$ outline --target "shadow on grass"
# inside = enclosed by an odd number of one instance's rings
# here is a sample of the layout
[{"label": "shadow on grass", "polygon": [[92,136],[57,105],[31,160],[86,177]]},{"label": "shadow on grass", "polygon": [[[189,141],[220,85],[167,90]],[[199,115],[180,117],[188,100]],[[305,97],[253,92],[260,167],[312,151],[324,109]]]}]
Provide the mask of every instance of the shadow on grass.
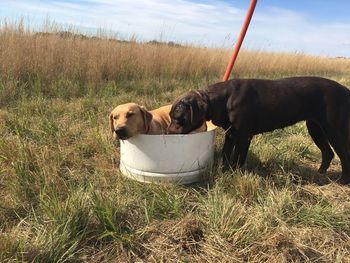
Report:
[{"label": "shadow on grass", "polygon": [[[258,155],[249,150],[246,163],[244,167],[241,171],[250,174],[254,174],[268,180],[273,180],[280,181],[282,176],[285,177],[283,181],[291,178],[293,184],[302,184],[300,185],[315,184],[321,186],[335,182],[341,178],[341,170],[334,171],[330,168],[325,174],[320,174],[318,171],[318,166],[314,167],[304,163],[296,163],[292,161],[288,162],[288,160],[284,165],[277,160],[273,160],[265,163],[260,160]],[[235,169],[225,172],[222,171],[221,162],[221,150],[216,149],[214,157],[214,163],[212,171],[205,176],[204,181],[200,183],[193,184],[190,186],[211,188],[215,184],[215,180],[220,176],[226,176],[229,174],[235,173]],[[278,175],[281,178],[277,178]]]},{"label": "shadow on grass", "polygon": [[333,182],[335,182],[340,179],[341,175],[341,171],[328,171],[328,172],[324,174],[320,174],[317,170],[317,168],[313,168],[304,164],[299,164],[301,165],[296,165],[290,172],[294,174],[299,177],[301,184],[315,184],[320,186],[329,184]]}]

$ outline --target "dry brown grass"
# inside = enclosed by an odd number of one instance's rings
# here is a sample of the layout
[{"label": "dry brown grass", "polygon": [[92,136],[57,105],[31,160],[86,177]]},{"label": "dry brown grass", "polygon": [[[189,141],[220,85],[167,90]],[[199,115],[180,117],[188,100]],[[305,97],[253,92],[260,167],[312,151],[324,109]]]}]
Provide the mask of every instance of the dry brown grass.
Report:
[{"label": "dry brown grass", "polygon": [[[46,83],[67,79],[81,84],[92,83],[96,86],[99,82],[144,79],[182,79],[215,78],[219,80],[222,76],[230,54],[228,50],[208,48],[201,48],[186,46],[171,46],[163,44],[145,44],[138,43],[133,40],[124,42],[104,37],[99,38],[95,37],[88,38],[76,33],[62,33],[56,28],[49,33],[35,33],[20,23],[16,25],[3,25],[0,29],[0,60],[1,80],[12,79],[27,81],[33,78],[38,78]],[[263,76],[276,77],[288,75],[337,75],[348,74],[350,70],[350,60],[318,57],[301,54],[261,52],[257,51],[246,51],[242,50],[234,70],[235,76],[256,77]]]}]

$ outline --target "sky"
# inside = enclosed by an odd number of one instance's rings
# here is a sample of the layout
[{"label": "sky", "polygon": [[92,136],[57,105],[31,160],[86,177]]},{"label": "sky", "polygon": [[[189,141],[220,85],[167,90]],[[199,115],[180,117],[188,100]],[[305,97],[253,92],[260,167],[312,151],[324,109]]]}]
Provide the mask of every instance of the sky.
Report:
[{"label": "sky", "polygon": [[[41,31],[48,22],[57,24],[64,29],[74,28],[86,33],[91,34],[102,31],[122,39],[135,38],[140,41],[154,40],[213,47],[232,47],[238,35],[249,5],[249,0],[122,0],[28,0],[0,0],[0,23],[24,20],[25,24],[29,24],[36,30]],[[252,20],[243,44],[243,48],[263,51],[294,52],[316,55],[336,57],[350,57],[350,0],[258,0]]]}]

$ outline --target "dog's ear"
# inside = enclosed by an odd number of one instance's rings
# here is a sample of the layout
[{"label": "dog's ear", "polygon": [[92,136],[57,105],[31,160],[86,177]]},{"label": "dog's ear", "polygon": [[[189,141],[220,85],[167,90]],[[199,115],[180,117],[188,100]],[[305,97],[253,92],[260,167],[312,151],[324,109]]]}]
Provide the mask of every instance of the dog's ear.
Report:
[{"label": "dog's ear", "polygon": [[110,126],[112,133],[113,133],[115,129],[114,126],[113,115],[114,114],[110,113],[109,118]]},{"label": "dog's ear", "polygon": [[200,98],[198,99],[193,100],[189,103],[188,104],[190,108],[191,124],[194,125],[198,124],[198,121],[201,120],[205,120],[206,115],[207,111],[207,107],[208,107],[206,102]]},{"label": "dog's ear", "polygon": [[140,106],[140,111],[143,118],[145,131],[147,133],[149,131],[150,123],[152,119],[152,114],[147,111],[144,106]]},{"label": "dog's ear", "polygon": [[193,108],[192,103],[189,103],[190,111],[190,120],[192,125],[194,125],[193,116],[194,118],[193,113]]},{"label": "dog's ear", "polygon": [[206,101],[205,101],[201,96],[199,100],[197,100],[198,107],[200,110],[202,112],[206,114],[208,109],[208,105]]}]

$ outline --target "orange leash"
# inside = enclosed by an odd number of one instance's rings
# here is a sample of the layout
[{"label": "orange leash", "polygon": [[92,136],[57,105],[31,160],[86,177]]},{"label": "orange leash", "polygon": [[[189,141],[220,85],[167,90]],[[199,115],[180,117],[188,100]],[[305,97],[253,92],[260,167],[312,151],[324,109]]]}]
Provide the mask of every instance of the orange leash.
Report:
[{"label": "orange leash", "polygon": [[223,81],[227,81],[229,77],[238,54],[244,38],[250,22],[256,5],[257,4],[257,0],[251,0],[249,8],[245,19],[239,36],[234,46],[232,55],[230,60],[227,66],[225,74],[223,78]]}]

